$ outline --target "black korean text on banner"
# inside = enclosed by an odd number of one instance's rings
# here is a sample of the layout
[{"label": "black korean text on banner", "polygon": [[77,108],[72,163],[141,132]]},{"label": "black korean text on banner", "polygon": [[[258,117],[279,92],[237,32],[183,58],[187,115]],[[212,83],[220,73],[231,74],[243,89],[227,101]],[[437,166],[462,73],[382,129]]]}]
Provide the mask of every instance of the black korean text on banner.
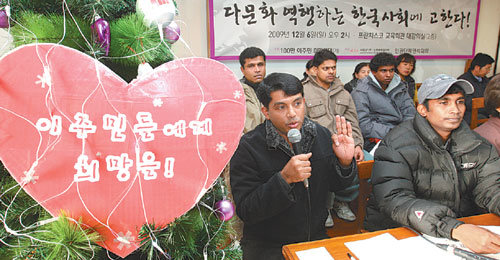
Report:
[{"label": "black korean text on banner", "polygon": [[472,56],[475,40],[479,1],[457,0],[445,1],[428,0],[414,1],[410,0],[369,2],[360,0],[338,1],[262,1],[240,0],[217,1],[209,0],[210,12],[210,54],[212,58],[223,60],[236,58],[243,49],[249,46],[256,46],[264,50],[269,58],[288,59],[308,58],[319,49],[326,48],[331,50],[342,57],[351,58],[371,56],[379,52],[390,52],[396,55],[406,52],[424,58],[468,58]]}]

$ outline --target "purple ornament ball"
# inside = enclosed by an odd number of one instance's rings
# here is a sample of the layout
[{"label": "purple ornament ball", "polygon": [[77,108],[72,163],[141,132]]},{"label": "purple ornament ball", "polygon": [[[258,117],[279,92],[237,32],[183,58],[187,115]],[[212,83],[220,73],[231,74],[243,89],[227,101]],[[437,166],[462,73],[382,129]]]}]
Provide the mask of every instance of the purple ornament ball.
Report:
[{"label": "purple ornament ball", "polygon": [[3,10],[0,10],[0,28],[9,28],[9,21],[8,21],[9,19],[7,13],[5,9],[1,9]]},{"label": "purple ornament ball", "polygon": [[180,28],[177,23],[174,22],[176,21],[172,21],[168,26],[163,27],[163,30],[164,38],[168,43],[172,44],[176,42],[180,37]]},{"label": "purple ornament ball", "polygon": [[228,200],[224,199],[225,200],[218,201],[215,205],[215,209],[219,219],[222,221],[227,221],[229,220],[233,217],[234,213],[234,207],[232,203]]},{"label": "purple ornament ball", "polygon": [[102,18],[98,18],[91,26],[91,28],[96,36],[97,36],[96,41],[99,44],[105,49],[105,53],[106,57],[109,53],[110,43],[111,38],[110,37],[110,27],[109,22]]}]

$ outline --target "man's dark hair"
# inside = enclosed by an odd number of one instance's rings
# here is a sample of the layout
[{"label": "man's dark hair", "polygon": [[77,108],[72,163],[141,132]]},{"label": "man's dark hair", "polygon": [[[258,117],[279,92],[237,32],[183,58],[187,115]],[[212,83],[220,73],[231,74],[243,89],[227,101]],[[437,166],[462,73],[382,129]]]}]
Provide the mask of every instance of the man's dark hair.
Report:
[{"label": "man's dark hair", "polygon": [[493,117],[495,117],[500,118],[500,114],[496,109],[500,107],[500,74],[497,74],[491,79],[486,88],[485,91],[484,95],[485,99],[484,98],[485,107],[486,111]]},{"label": "man's dark hair", "polygon": [[[310,61],[309,59],[305,66],[306,70],[309,70],[312,66],[312,64],[313,60],[311,59]],[[305,71],[303,74],[303,80],[302,78],[301,82],[307,79],[308,77],[308,75]]]},{"label": "man's dark hair", "polygon": [[392,54],[383,52],[377,54],[371,59],[370,63],[370,67],[371,71],[376,72],[377,72],[380,67],[383,66],[396,66],[396,60]]},{"label": "man's dark hair", "polygon": [[313,67],[317,67],[327,60],[335,60],[333,61],[337,62],[337,56],[331,51],[327,49],[322,49],[318,51],[317,51],[314,56],[312,60],[313,60],[312,65]]},{"label": "man's dark hair", "polygon": [[[461,93],[465,98],[465,92],[463,88],[456,84],[455,84],[451,86],[443,96],[446,95],[450,94],[454,94]],[[423,103],[423,104],[429,112],[429,108],[428,101],[430,99],[426,99]]]},{"label": "man's dark hair", "polygon": [[397,72],[397,67],[398,67],[400,63],[404,62],[411,63],[413,64],[413,68],[411,72],[410,71],[410,75],[415,71],[416,65],[416,60],[414,56],[408,53],[404,53],[400,55],[396,58],[396,63],[395,67]]},{"label": "man's dark hair", "polygon": [[261,56],[263,57],[264,61],[266,61],[266,56],[264,52],[259,48],[255,47],[249,47],[245,49],[240,53],[239,58],[240,65],[244,68],[245,60],[255,58]]},{"label": "man's dark hair", "polygon": [[476,67],[474,66],[478,66],[481,68],[485,66],[494,62],[494,60],[490,55],[482,53],[477,53],[479,54],[476,54],[471,63],[470,68],[469,66],[469,71],[473,70]]},{"label": "man's dark hair", "polygon": [[260,102],[267,108],[269,108],[269,104],[271,101],[271,93],[275,91],[282,90],[286,96],[292,96],[300,93],[300,94],[304,95],[303,88],[302,84],[298,78],[290,74],[284,73],[272,73],[266,77],[257,91],[257,95]]},{"label": "man's dark hair", "polygon": [[359,73],[362,68],[366,66],[369,66],[369,63],[367,62],[360,62],[362,63],[358,63],[356,66],[354,71],[352,75],[354,80],[355,77],[356,79],[355,74]]}]

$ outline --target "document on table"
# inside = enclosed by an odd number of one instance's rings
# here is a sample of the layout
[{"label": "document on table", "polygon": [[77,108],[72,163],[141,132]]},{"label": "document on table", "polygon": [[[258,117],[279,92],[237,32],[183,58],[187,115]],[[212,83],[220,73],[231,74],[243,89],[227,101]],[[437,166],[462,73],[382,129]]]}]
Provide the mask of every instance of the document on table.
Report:
[{"label": "document on table", "polygon": [[[344,243],[360,260],[379,259],[389,260],[394,259],[407,259],[411,260],[434,259],[455,260],[462,259],[437,247],[419,236],[398,240],[388,233],[384,233],[384,234],[368,239]],[[450,244],[459,246],[461,244],[447,239],[437,238],[430,239],[437,243]],[[495,233],[500,234],[500,227],[496,226],[482,226]],[[492,255],[486,255],[496,259],[500,259],[500,254],[496,254]]]},{"label": "document on table", "polygon": [[[388,233],[384,233],[384,234],[367,239],[344,243],[348,247],[350,251],[356,255],[358,259],[362,260],[373,259],[397,259],[397,247],[395,246],[398,240]],[[403,259],[405,258],[398,258]]]},{"label": "document on table", "polygon": [[298,251],[296,253],[300,260],[334,260],[334,259],[329,253],[326,249],[325,247],[318,247],[320,248],[315,248],[306,250]]}]

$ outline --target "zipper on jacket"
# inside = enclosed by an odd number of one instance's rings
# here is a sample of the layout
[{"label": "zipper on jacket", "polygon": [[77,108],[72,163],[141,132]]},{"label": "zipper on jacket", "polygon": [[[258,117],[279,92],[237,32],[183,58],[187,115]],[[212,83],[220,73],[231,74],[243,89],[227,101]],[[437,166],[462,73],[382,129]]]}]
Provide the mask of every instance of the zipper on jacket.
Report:
[{"label": "zipper on jacket", "polygon": [[451,162],[452,168],[452,176],[454,183],[455,201],[454,200],[455,207],[454,211],[455,209],[458,213],[460,210],[460,197],[459,186],[458,171],[457,171],[455,163],[450,153],[446,150],[445,150],[448,161]]}]

